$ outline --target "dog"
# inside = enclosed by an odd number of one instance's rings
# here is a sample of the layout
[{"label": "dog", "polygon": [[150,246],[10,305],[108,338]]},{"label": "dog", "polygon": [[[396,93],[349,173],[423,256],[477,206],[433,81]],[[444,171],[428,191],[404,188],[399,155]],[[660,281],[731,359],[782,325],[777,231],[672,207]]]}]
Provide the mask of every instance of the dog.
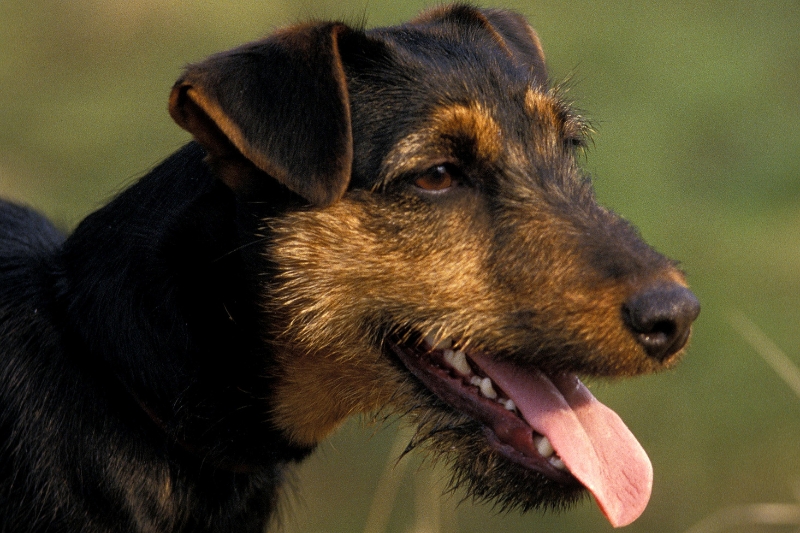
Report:
[{"label": "dog", "polygon": [[170,92],[169,113],[194,139],[66,235],[33,210],[3,201],[0,211],[0,532],[262,532],[268,527],[287,473],[347,418],[358,413],[400,414],[418,427],[408,449],[419,448],[449,463],[455,486],[506,509],[562,508],[590,491],[613,526],[628,524],[641,514],[649,498],[653,470],[644,451],[616,414],[596,400],[576,376],[632,376],[671,367],[681,356],[700,308],[676,263],[647,246],[631,224],[597,203],[589,179],[578,164],[591,127],[549,81],[539,38],[523,17],[510,11],[455,5],[428,10],[407,24],[368,31],[332,21],[296,25],[188,67]]}]

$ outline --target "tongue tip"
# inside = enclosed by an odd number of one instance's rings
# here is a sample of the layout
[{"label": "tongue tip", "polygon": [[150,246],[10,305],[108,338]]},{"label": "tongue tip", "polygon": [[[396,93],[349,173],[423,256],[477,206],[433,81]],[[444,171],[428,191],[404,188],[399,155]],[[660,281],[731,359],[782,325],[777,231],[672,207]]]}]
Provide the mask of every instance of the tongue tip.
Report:
[{"label": "tongue tip", "polygon": [[619,528],[627,526],[634,522],[640,515],[639,514],[633,515],[623,514],[619,516],[614,516],[606,515],[606,517],[610,523],[614,528]]},{"label": "tongue tip", "polygon": [[644,511],[644,507],[635,509],[630,509],[628,508],[616,510],[613,512],[608,512],[601,507],[601,510],[609,522],[614,528],[618,528],[628,526],[639,518]]},{"label": "tongue tip", "polygon": [[645,510],[646,505],[639,508],[630,508],[616,509],[612,511],[608,511],[601,506],[599,507],[611,525],[615,528],[625,527],[637,520]]},{"label": "tongue tip", "polygon": [[601,494],[594,494],[598,506],[612,526],[617,528],[629,525],[639,518],[646,508],[652,491],[653,475],[652,465],[645,455],[645,461],[639,463],[645,472],[641,472],[635,485],[630,485],[630,490],[620,494],[605,495]]}]

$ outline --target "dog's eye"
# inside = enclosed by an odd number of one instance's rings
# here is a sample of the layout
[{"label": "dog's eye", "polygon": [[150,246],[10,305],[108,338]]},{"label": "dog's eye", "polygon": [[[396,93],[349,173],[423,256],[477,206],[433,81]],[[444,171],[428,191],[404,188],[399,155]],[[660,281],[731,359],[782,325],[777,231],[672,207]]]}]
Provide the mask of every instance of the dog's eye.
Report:
[{"label": "dog's eye", "polygon": [[451,188],[455,183],[454,173],[451,167],[445,164],[441,164],[433,167],[419,177],[414,181],[414,185],[421,189],[428,191],[442,191]]}]

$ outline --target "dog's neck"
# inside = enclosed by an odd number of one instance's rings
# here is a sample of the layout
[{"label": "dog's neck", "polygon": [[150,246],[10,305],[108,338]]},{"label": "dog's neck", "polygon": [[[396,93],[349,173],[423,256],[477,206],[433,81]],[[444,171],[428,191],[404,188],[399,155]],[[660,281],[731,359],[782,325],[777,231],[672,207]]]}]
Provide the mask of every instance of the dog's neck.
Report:
[{"label": "dog's neck", "polygon": [[[81,224],[63,246],[56,270],[56,301],[63,303],[70,342],[78,344],[86,359],[77,363],[97,376],[97,384],[111,394],[130,397],[128,403],[142,411],[151,425],[150,435],[162,433],[168,445],[155,445],[163,450],[178,450],[179,460],[201,469],[222,471],[232,475],[255,474],[268,493],[275,490],[283,465],[305,458],[311,449],[293,445],[269,425],[270,351],[263,341],[264,324],[256,299],[260,293],[259,280],[246,272],[260,272],[269,265],[253,269],[251,262],[263,262],[255,233],[262,219],[212,175],[203,150],[192,142]],[[153,446],[158,436],[141,446]]]}]

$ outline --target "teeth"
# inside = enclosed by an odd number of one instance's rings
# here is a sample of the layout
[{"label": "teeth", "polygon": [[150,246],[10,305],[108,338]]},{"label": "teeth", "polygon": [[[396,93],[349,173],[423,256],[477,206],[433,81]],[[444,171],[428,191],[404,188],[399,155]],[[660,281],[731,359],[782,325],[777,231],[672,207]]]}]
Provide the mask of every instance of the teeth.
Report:
[{"label": "teeth", "polygon": [[569,471],[561,458],[557,455],[548,438],[544,436],[537,436],[534,437],[534,443],[538,451],[543,457],[547,459],[550,464],[557,469],[564,471]]},{"label": "teeth", "polygon": [[565,464],[558,456],[554,456],[554,457],[549,458],[549,463],[554,467],[560,470],[566,471],[568,470]]},{"label": "teeth", "polygon": [[452,338],[439,338],[434,334],[429,334],[425,336],[424,341],[425,345],[428,349],[439,350],[451,349],[453,344]]},{"label": "teeth", "polygon": [[550,442],[548,438],[544,436],[538,436],[533,439],[537,449],[537,450],[543,457],[548,458],[554,455],[555,451]]},{"label": "teeth", "polygon": [[[435,334],[430,334],[424,337],[424,344],[427,349],[432,350],[442,350],[442,355],[444,362],[464,378],[469,378],[470,385],[477,387],[480,391],[482,396],[491,400],[495,400],[507,410],[511,412],[516,412],[516,406],[513,400],[505,398],[499,398],[498,392],[495,389],[493,383],[489,377],[480,377],[474,374],[472,368],[469,363],[466,354],[463,350],[452,350],[453,340],[450,338],[442,339],[438,339]],[[545,440],[548,446],[550,442]]]},{"label": "teeth", "polygon": [[[469,378],[470,385],[477,387],[483,397],[494,400],[510,412],[517,412],[517,407],[513,400],[506,398],[499,398],[492,381],[489,377],[480,377],[474,374],[472,368],[469,363],[465,352],[461,350],[453,350],[453,338],[440,338],[434,333],[424,336],[424,346],[429,350],[441,350],[444,362],[464,378]],[[534,433],[533,441],[538,453],[548,461],[550,465],[559,470],[568,471],[565,464],[555,451],[548,438]]]},{"label": "teeth", "polygon": [[472,370],[466,359],[466,354],[460,350],[455,351],[447,349],[443,353],[445,361],[461,375],[466,376],[471,374]]},{"label": "teeth", "polygon": [[493,399],[497,399],[497,393],[493,387],[492,383],[490,378],[486,377],[481,380],[480,388],[481,392],[486,398]]}]

